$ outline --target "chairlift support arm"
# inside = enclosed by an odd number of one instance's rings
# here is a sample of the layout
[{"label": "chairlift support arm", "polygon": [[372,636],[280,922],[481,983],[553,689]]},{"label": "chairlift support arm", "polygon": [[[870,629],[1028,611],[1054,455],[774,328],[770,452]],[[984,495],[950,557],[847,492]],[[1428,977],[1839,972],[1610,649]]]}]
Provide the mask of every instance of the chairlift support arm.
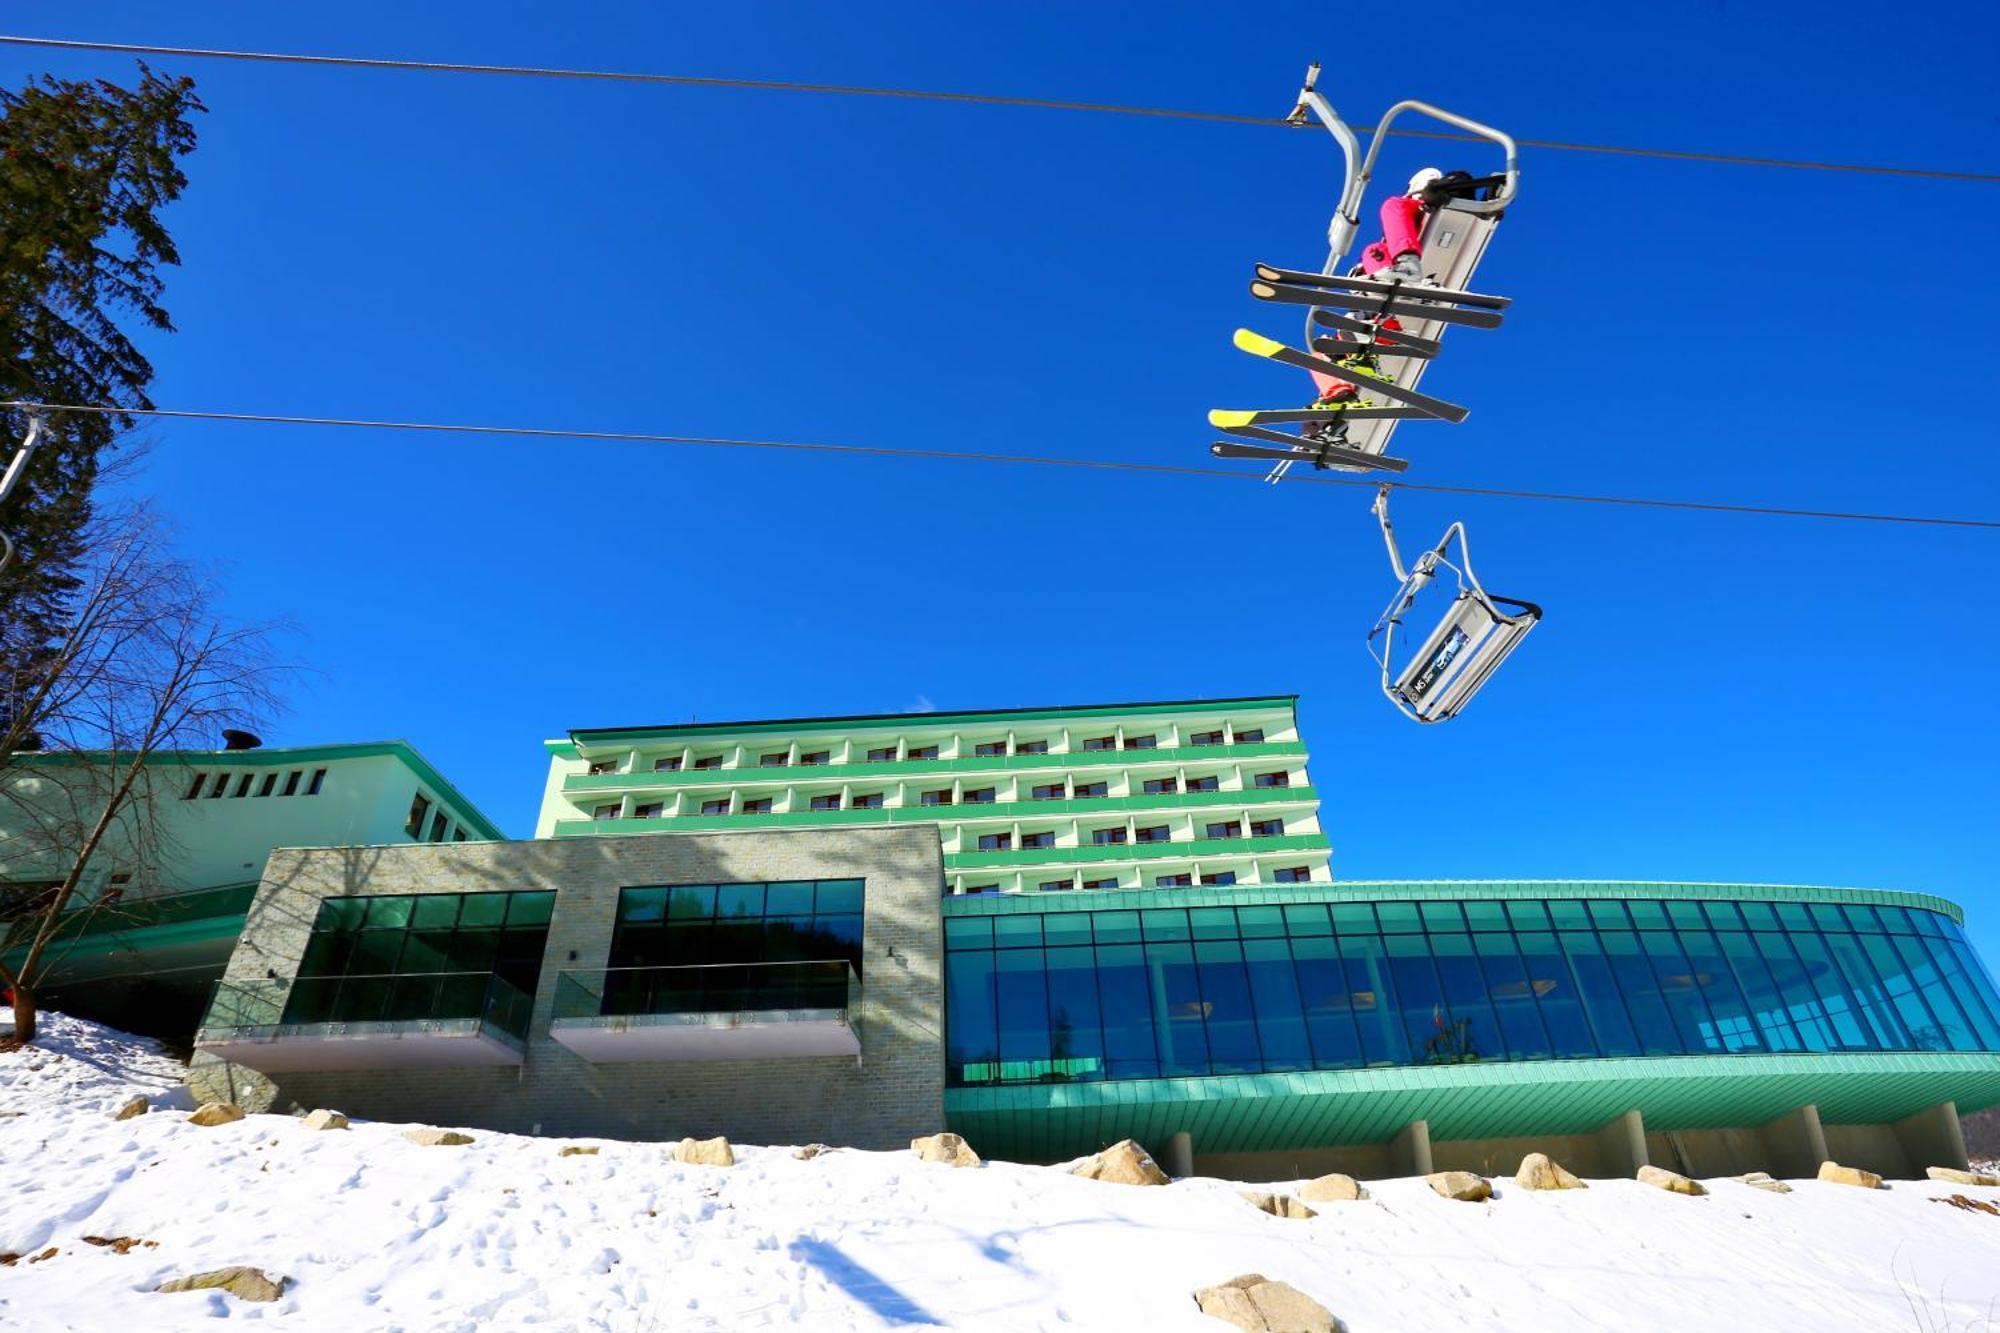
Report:
[{"label": "chairlift support arm", "polygon": [[[44,432],[44,422],[41,412],[29,410],[27,434],[17,447],[4,472],[0,474],[0,503],[4,503],[25,473],[27,465],[40,443]],[[4,530],[0,530],[0,570],[4,570],[13,557],[15,546]]]}]

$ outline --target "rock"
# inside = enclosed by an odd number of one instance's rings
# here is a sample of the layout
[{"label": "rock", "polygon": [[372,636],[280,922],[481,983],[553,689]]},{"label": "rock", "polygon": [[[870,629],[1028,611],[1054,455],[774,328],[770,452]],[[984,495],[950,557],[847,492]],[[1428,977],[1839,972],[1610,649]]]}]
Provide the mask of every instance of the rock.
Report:
[{"label": "rock", "polygon": [[1639,1168],[1635,1176],[1638,1181],[1672,1192],[1692,1196],[1706,1195],[1705,1186],[1683,1175],[1650,1164]]},{"label": "rock", "polygon": [[794,1151],[793,1158],[800,1160],[810,1160],[831,1151],[829,1147],[824,1144],[815,1143],[802,1146]]},{"label": "rock", "polygon": [[1515,1177],[1516,1184],[1525,1190],[1566,1190],[1588,1188],[1584,1182],[1542,1153],[1530,1153],[1524,1157]]},{"label": "rock", "polygon": [[217,1289],[225,1291],[242,1300],[254,1302],[270,1302],[280,1298],[289,1282],[284,1276],[274,1278],[259,1269],[245,1266],[232,1266],[213,1271],[170,1280],[154,1290],[162,1293]]},{"label": "rock", "polygon": [[350,1122],[343,1113],[328,1109],[317,1109],[302,1118],[302,1123],[305,1129],[315,1131],[347,1130]]},{"label": "rock", "polygon": [[1463,1171],[1446,1171],[1432,1174],[1426,1177],[1427,1182],[1436,1193],[1446,1198],[1463,1201],[1479,1201],[1492,1198],[1491,1184],[1484,1178],[1474,1173]]},{"label": "rock", "polygon": [[1313,1202],[1366,1200],[1369,1196],[1366,1191],[1355,1178],[1344,1174],[1332,1173],[1308,1181],[1299,1189],[1299,1195],[1302,1199]]},{"label": "rock", "polygon": [[1926,1169],[1928,1178],[1955,1184],[1977,1186],[2000,1186],[2000,1175],[1972,1171],[1949,1167],[1932,1166]]},{"label": "rock", "polygon": [[562,1148],[559,1152],[559,1157],[567,1157],[587,1155],[599,1155],[601,1147],[593,1145],[569,1145]]},{"label": "rock", "polygon": [[1769,1192],[1784,1193],[1792,1192],[1792,1188],[1789,1184],[1771,1177],[1768,1173],[1759,1171],[1733,1177],[1740,1183]]},{"label": "rock", "polygon": [[911,1140],[911,1148],[922,1161],[943,1163],[953,1167],[980,1167],[981,1160],[960,1135],[948,1132]]},{"label": "rock", "polygon": [[1242,1275],[1218,1286],[1198,1290],[1194,1297],[1201,1312],[1249,1333],[1344,1333],[1344,1326],[1325,1307],[1286,1283],[1271,1281],[1258,1274]]},{"label": "rock", "polygon": [[231,1102],[210,1102],[202,1105],[189,1116],[189,1123],[196,1125],[210,1127],[239,1121],[245,1118],[245,1112]]},{"label": "rock", "polygon": [[1821,1181],[1871,1189],[1881,1188],[1882,1179],[1879,1175],[1859,1168],[1844,1166],[1830,1160],[1822,1162],[1817,1177]]},{"label": "rock", "polygon": [[1155,1186],[1169,1184],[1169,1178],[1158,1166],[1144,1148],[1128,1138],[1106,1148],[1075,1168],[1072,1174],[1091,1180],[1132,1185]]},{"label": "rock", "polygon": [[734,1165],[735,1160],[732,1148],[726,1137],[719,1136],[705,1140],[684,1138],[678,1142],[673,1151],[673,1160],[681,1163],[725,1167]]},{"label": "rock", "polygon": [[1261,1211],[1277,1217],[1303,1220],[1317,1216],[1317,1212],[1292,1195],[1254,1191],[1241,1191],[1241,1197]]},{"label": "rock", "polygon": [[113,1119],[117,1121],[129,1120],[148,1113],[150,1109],[150,1102],[144,1095],[129,1098],[115,1113]]},{"label": "rock", "polygon": [[408,1140],[421,1146],[464,1146],[473,1143],[474,1139],[470,1136],[459,1132],[427,1127],[405,1130],[404,1137]]}]

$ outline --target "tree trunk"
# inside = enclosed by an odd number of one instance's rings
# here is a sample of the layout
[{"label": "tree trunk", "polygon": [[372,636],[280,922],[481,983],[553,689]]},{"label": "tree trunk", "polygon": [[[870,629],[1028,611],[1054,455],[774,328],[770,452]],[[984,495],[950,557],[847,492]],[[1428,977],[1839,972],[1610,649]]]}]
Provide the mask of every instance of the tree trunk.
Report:
[{"label": "tree trunk", "polygon": [[23,1045],[31,1043],[36,1035],[37,1007],[36,998],[32,990],[24,985],[15,985],[12,994],[12,1006],[14,1021],[14,1038]]}]

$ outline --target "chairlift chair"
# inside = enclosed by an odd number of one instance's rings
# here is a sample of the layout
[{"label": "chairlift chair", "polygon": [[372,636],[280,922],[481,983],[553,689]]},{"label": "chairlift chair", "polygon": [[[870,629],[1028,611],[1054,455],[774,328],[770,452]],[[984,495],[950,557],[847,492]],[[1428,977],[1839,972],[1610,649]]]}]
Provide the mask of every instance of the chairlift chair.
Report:
[{"label": "chairlift chair", "polygon": [[[1453,522],[1438,543],[1405,567],[1388,515],[1388,488],[1379,490],[1372,509],[1379,521],[1393,571],[1401,586],[1368,636],[1370,652],[1382,669],[1382,690],[1403,714],[1420,723],[1442,722],[1456,716],[1542,618],[1542,609],[1535,604],[1487,593],[1474,572],[1463,522]],[[1396,666],[1397,642],[1407,613],[1442,568],[1456,578],[1457,594],[1442,618],[1407,660]],[[1448,556],[1455,539],[1458,551],[1456,563]]]}]

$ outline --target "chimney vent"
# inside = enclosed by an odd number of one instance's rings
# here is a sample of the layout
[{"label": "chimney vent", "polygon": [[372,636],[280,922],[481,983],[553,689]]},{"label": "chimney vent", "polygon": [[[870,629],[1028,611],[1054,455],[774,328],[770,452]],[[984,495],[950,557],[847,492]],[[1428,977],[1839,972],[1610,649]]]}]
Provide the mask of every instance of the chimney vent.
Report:
[{"label": "chimney vent", "polygon": [[260,737],[246,731],[235,729],[225,729],[222,733],[224,741],[224,749],[230,751],[245,751],[259,748],[262,743]]}]

